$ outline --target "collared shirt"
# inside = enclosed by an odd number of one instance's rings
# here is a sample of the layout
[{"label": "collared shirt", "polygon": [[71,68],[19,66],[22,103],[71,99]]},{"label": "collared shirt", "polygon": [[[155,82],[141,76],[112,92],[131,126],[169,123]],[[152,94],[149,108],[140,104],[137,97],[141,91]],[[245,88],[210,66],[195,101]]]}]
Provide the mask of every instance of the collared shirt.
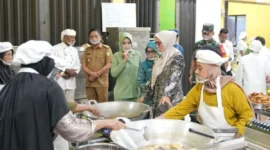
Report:
[{"label": "collared shirt", "polygon": [[229,62],[228,66],[226,71],[228,72],[228,71],[232,70],[232,62],[234,60],[234,56],[233,45],[230,41],[226,40],[222,43],[221,43],[223,46],[226,52],[227,56],[231,58],[232,61]]},{"label": "collared shirt", "polygon": [[[66,68],[70,69],[74,69],[78,70],[76,72],[77,74],[80,72],[81,66],[80,60],[77,49],[72,46],[68,46],[63,42],[54,46],[54,52],[55,56],[56,56],[66,61],[65,64],[67,65]],[[76,89],[76,78],[74,77],[72,77],[68,79],[67,80],[61,77],[60,77],[57,82],[63,90],[70,89]]]},{"label": "collared shirt", "polygon": [[[82,63],[84,63],[88,69],[94,72],[96,72],[100,70],[106,65],[109,63],[112,63],[112,52],[109,46],[107,45],[101,44],[97,47],[91,46],[86,49],[84,53]],[[107,87],[109,86],[108,81],[108,77],[109,71],[107,71],[107,72],[103,74],[98,78],[95,81],[91,82],[88,80],[89,76],[90,75],[86,75],[86,87]]]}]

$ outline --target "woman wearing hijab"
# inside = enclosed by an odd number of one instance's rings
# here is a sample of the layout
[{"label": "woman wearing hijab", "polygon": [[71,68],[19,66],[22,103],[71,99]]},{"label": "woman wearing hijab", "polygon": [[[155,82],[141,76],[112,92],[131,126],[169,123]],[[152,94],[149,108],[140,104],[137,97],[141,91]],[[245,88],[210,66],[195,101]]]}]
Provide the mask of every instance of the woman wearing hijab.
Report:
[{"label": "woman wearing hijab", "polygon": [[236,84],[231,76],[222,76],[221,73],[220,66],[224,63],[228,61],[228,58],[222,58],[218,54],[211,50],[201,50],[199,49],[196,54],[196,68],[195,72],[197,80],[199,81],[189,92],[186,96],[185,99],[176,106],[172,108],[161,116],[160,115],[159,119],[182,119],[186,115],[195,110],[197,110],[203,124],[213,129],[224,129],[236,132],[224,138],[230,138],[234,135],[238,137],[238,136],[243,135],[246,122],[253,117],[252,109],[245,94],[241,88]]},{"label": "woman wearing hijab", "polygon": [[[151,78],[152,70],[154,64],[154,60],[156,56],[157,52],[157,48],[155,43],[156,42],[152,41],[148,43],[146,48],[145,51],[147,55],[147,57],[145,61],[141,63],[138,73],[137,84],[140,87],[141,91],[146,85],[146,84],[149,80]],[[144,102],[144,103],[150,106],[154,103],[153,102],[151,95],[149,98],[148,96]]]},{"label": "woman wearing hijab", "polygon": [[13,55],[14,53],[12,44],[9,42],[0,42],[0,91],[9,80],[14,76],[15,76],[15,72],[11,69],[10,65],[13,58]]},{"label": "woman wearing hijab", "polygon": [[238,67],[236,71],[235,78],[236,82],[242,87],[247,95],[254,93],[254,92],[267,94],[266,93],[266,79],[270,74],[270,65],[268,60],[269,59],[264,56],[260,54],[260,52],[263,48],[263,46],[261,42],[257,40],[253,40],[251,43],[249,48],[252,52],[247,55],[243,56],[239,62]]},{"label": "woman wearing hijab", "polygon": [[175,43],[176,39],[176,33],[172,31],[161,31],[155,35],[155,41],[159,54],[159,55],[155,62],[152,72],[152,76],[150,81],[144,89],[142,95],[138,102],[143,102],[145,97],[149,96],[153,96],[153,102],[154,102],[152,106],[153,112],[154,117],[162,114],[168,110],[171,106],[175,106],[177,104],[181,101],[183,97],[182,84],[182,78],[184,70],[184,59],[182,54],[180,54],[179,50],[173,47]]},{"label": "woman wearing hijab", "polygon": [[13,63],[22,66],[18,74],[8,82],[0,94],[0,150],[53,150],[53,135],[57,135],[58,133],[67,140],[77,142],[89,140],[93,136],[94,132],[102,128],[120,129],[125,126],[121,122],[114,120],[101,120],[93,121],[89,119],[85,120],[76,119],[68,108],[65,99],[62,89],[55,81],[48,78],[47,77],[55,66],[54,60],[51,58],[53,49],[53,48],[48,42],[42,41],[29,41],[19,46],[14,57]]},{"label": "woman wearing hijab", "polygon": [[137,88],[137,77],[138,71],[142,58],[140,52],[135,50],[132,50],[132,38],[131,34],[127,33],[122,33],[120,36],[120,44],[121,50],[117,52],[113,55],[112,62],[111,73],[112,77],[116,78],[116,84],[114,88],[114,100],[119,101],[137,101],[140,95],[140,90],[138,86]]}]

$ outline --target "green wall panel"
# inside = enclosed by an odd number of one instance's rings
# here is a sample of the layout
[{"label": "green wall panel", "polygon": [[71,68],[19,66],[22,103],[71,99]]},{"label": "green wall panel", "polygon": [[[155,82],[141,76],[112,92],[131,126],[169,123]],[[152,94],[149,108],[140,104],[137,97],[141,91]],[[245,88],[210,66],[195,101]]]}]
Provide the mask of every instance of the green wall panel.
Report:
[{"label": "green wall panel", "polygon": [[176,19],[175,12],[175,4],[176,4],[175,0],[160,0],[160,30],[167,30],[173,28],[175,28],[175,17]]}]

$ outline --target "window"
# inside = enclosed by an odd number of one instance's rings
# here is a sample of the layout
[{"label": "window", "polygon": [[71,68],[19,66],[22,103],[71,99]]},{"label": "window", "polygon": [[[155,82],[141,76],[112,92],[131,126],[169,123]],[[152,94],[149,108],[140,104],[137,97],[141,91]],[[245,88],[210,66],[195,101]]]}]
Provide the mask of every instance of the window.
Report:
[{"label": "window", "polygon": [[246,16],[244,15],[232,15],[228,16],[228,29],[229,31],[228,36],[229,40],[234,44],[232,45],[237,45],[238,40],[239,40],[238,38],[241,32],[246,31]]}]

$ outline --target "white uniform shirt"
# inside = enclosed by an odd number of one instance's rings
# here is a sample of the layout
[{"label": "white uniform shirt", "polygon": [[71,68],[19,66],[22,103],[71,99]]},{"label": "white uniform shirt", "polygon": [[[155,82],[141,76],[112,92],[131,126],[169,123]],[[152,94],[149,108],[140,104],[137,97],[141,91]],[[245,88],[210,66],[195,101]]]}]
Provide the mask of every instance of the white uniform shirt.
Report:
[{"label": "white uniform shirt", "polygon": [[268,47],[264,46],[263,46],[262,50],[259,52],[261,55],[266,57],[269,61],[270,63],[270,50],[266,48]]},{"label": "white uniform shirt", "polygon": [[258,53],[255,53],[251,52],[251,53],[247,55],[242,57],[239,62],[238,67],[236,71],[235,80],[243,89],[247,95],[248,95],[254,92],[262,93],[266,93],[266,76],[270,76],[270,64],[268,60],[263,56]]},{"label": "white uniform shirt", "polygon": [[238,54],[237,61],[239,61],[241,57],[240,51],[243,51],[244,55],[248,47],[245,41],[241,40],[239,40],[237,46],[237,50]]},{"label": "white uniform shirt", "polygon": [[[54,53],[56,56],[61,58],[65,60],[67,65],[66,68],[69,69],[74,69],[78,70],[75,72],[78,74],[80,72],[81,66],[80,60],[77,49],[71,46],[68,46],[63,42],[54,46]],[[76,79],[75,77],[71,77],[71,78],[67,80],[61,77],[57,81],[63,90],[70,89],[76,89]]]},{"label": "white uniform shirt", "polygon": [[226,69],[227,72],[231,70],[232,70],[232,61],[234,60],[234,56],[233,45],[230,41],[226,40],[225,41],[224,43],[221,43],[223,46],[226,52],[227,56],[231,58],[231,60],[228,64],[227,71]]}]

